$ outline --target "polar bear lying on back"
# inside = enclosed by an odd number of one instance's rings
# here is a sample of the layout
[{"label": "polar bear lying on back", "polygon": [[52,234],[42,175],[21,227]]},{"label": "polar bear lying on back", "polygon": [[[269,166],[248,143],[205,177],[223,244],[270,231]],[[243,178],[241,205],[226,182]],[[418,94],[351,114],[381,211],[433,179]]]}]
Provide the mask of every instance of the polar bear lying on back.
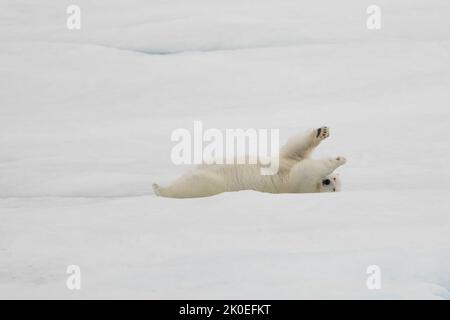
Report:
[{"label": "polar bear lying on back", "polygon": [[333,173],[335,169],[347,162],[343,156],[316,160],[310,158],[311,154],[321,141],[329,137],[329,130],[326,126],[310,131],[310,132],[292,137],[280,150],[280,165],[277,175],[260,175],[260,164],[220,164],[202,165],[180,177],[167,187],[162,187],[153,183],[153,188],[156,195],[165,197],[180,198],[206,197],[229,191],[250,190],[273,193],[296,193],[329,192],[340,191],[340,180],[338,175]]}]

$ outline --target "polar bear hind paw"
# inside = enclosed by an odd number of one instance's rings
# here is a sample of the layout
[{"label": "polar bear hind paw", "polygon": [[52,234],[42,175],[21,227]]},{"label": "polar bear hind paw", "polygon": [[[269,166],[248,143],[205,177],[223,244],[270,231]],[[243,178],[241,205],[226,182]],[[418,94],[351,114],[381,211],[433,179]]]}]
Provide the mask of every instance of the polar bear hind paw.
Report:
[{"label": "polar bear hind paw", "polygon": [[161,191],[159,185],[155,183],[152,184],[152,185],[154,193],[155,193],[155,195],[159,196],[161,195]]}]

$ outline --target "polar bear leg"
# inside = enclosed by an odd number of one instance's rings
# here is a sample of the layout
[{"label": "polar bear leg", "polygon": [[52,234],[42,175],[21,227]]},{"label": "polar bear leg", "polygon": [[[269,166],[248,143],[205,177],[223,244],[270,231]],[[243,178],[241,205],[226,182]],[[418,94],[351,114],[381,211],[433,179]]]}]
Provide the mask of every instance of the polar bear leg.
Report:
[{"label": "polar bear leg", "polygon": [[153,188],[156,195],[164,197],[179,198],[184,198],[205,197],[215,195],[226,191],[225,183],[223,178],[213,172],[209,172],[206,170],[195,170],[197,171],[189,172],[182,176],[166,187],[161,187],[157,184],[153,184]]},{"label": "polar bear leg", "polygon": [[281,148],[280,153],[281,157],[299,160],[309,157],[313,150],[319,145],[321,141],[329,137],[329,127],[321,127],[311,131],[306,134],[299,134],[289,139],[285,145]]},{"label": "polar bear leg", "polygon": [[309,164],[302,169],[309,171],[313,176],[319,180],[331,174],[340,166],[346,163],[346,158],[341,156],[337,156],[339,157],[314,160],[309,160]]}]

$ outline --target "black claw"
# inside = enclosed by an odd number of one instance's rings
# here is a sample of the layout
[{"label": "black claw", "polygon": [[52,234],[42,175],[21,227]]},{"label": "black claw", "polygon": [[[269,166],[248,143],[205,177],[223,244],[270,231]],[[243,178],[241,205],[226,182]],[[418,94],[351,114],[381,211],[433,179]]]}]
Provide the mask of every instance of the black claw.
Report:
[{"label": "black claw", "polygon": [[317,133],[316,137],[320,137],[319,136],[322,130],[322,128],[320,128],[317,130]]}]

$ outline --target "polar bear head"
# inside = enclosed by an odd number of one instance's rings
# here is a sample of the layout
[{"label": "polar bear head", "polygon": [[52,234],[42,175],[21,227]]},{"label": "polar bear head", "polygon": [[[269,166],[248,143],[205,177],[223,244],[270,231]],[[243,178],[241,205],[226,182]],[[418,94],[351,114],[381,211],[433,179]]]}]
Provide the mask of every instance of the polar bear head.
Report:
[{"label": "polar bear head", "polygon": [[340,174],[334,173],[330,175],[322,179],[322,180],[319,187],[319,192],[337,192],[341,191],[341,181],[339,175]]}]

